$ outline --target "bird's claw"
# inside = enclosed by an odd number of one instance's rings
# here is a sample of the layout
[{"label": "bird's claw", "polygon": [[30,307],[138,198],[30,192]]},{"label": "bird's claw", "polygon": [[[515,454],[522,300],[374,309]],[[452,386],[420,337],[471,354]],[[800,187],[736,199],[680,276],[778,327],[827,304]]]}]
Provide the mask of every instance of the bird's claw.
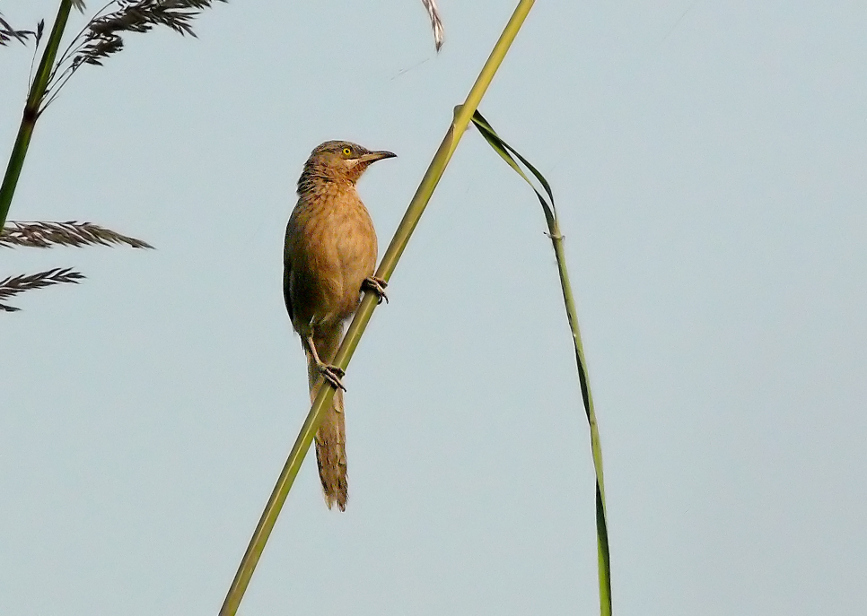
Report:
[{"label": "bird's claw", "polygon": [[346,388],[343,384],[341,378],[346,375],[344,370],[334,365],[323,364],[319,366],[319,370],[325,380],[329,382],[335,389],[340,389],[346,392]]},{"label": "bird's claw", "polygon": [[381,304],[384,299],[388,304],[388,298],[385,289],[387,287],[387,283],[384,279],[374,276],[364,279],[362,286],[362,290],[369,290],[378,296],[378,304]]}]

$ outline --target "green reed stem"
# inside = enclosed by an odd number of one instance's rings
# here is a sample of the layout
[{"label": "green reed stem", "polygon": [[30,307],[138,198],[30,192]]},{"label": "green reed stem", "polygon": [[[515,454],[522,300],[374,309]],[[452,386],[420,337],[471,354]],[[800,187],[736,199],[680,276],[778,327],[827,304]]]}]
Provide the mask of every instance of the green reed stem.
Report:
[{"label": "green reed stem", "polygon": [[72,0],[61,0],[57,16],[38,67],[37,72],[29,92],[22,119],[0,190],[0,229],[4,228],[11,202],[18,182],[35,125],[40,115],[40,106],[43,100],[62,36],[69,16]]},{"label": "green reed stem", "polygon": [[[376,276],[389,280],[438,183],[474,113],[534,3],[534,0],[520,1],[463,104],[455,109],[453,119],[400,224],[376,272]],[[322,387],[317,396],[294,444],[240,564],[220,612],[220,616],[234,616],[237,610],[275,523],[320,424],[326,407],[330,404],[334,394],[333,387]],[[335,366],[346,369],[377,304],[377,298],[374,293],[367,291],[334,359]]]}]

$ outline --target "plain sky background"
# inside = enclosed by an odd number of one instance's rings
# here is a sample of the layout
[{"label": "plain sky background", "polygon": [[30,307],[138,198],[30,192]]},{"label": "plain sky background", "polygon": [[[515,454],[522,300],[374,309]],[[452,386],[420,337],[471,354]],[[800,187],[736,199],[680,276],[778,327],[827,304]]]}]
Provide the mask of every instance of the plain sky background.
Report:
[{"label": "plain sky background", "polygon": [[[862,2],[576,1],[538,2],[480,108],[497,129],[549,178],[558,200],[605,453],[615,613],[640,615],[863,614],[867,600],[867,174],[867,9]],[[71,265],[89,276],[86,282],[27,293],[11,302],[24,311],[0,316],[0,614],[9,615],[215,615],[308,407],[304,357],[281,303],[282,237],[302,164],[313,147],[326,139],[347,139],[400,155],[373,167],[359,185],[385,247],[447,127],[516,4],[513,0],[439,1],[446,27],[445,48],[437,55],[420,1],[232,2],[197,19],[198,40],[163,31],[128,36],[126,49],[100,67],[83,67],[39,123],[9,217],[13,220],[89,220],[149,241],[155,252],[118,248],[1,250],[0,277]],[[526,186],[472,130],[464,138],[391,281],[390,302],[377,310],[346,377],[350,501],[346,514],[326,511],[312,457],[306,461],[242,604],[240,614],[476,615],[592,614],[598,611],[592,465],[570,341],[551,249],[539,205]],[[11,149],[25,97],[31,50],[14,45],[0,49],[0,151]],[[20,28],[55,16],[54,0],[5,0],[0,11]],[[68,29],[78,31],[85,19],[74,13]]]}]

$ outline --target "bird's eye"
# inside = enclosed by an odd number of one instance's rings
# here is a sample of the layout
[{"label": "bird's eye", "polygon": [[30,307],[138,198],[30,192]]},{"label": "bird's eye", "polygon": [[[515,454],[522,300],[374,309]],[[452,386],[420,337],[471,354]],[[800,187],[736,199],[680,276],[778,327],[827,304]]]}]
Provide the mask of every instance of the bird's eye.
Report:
[{"label": "bird's eye", "polygon": [[342,151],[343,155],[348,157],[349,156],[353,153],[352,152],[351,148],[347,147],[344,147]]}]

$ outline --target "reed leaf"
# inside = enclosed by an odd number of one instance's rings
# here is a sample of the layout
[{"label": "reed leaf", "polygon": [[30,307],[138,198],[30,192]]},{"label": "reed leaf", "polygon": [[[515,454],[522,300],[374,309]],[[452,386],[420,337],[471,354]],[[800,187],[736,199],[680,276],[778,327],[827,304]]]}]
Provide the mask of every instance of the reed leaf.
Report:
[{"label": "reed leaf", "polygon": [[[21,275],[8,277],[0,281],[0,300],[4,300],[29,290],[37,289],[61,283],[71,283],[76,284],[86,276],[69,268],[55,268],[50,270],[30,275]],[[0,302],[0,311],[13,312],[21,309]]]},{"label": "reed leaf", "polygon": [[[571,330],[584,409],[590,430],[592,454],[596,476],[596,514],[599,580],[600,588],[600,611],[603,616],[610,616],[612,609],[610,577],[610,560],[601,445],[590,387],[586,361],[578,323],[577,312],[565,262],[564,238],[560,231],[553,194],[550,185],[541,173],[525,158],[501,138],[477,110],[473,117],[473,122],[483,137],[492,147],[533,189],[543,209],[548,229],[547,235],[553,243],[569,326]],[[532,182],[512,155],[518,159],[542,185],[544,195]]]},{"label": "reed leaf", "polygon": [[[535,1],[521,0],[516,8],[469,93],[464,104],[455,107],[453,119],[382,259],[375,275],[384,280],[389,280],[407,244],[474,113]],[[220,616],[231,616],[235,615],[269,537],[323,417],[323,411],[331,402],[335,390],[331,387],[321,387],[304,422],[246,550],[220,611]],[[344,337],[333,362],[339,368],[346,369],[378,302],[377,294],[367,291]]]},{"label": "reed leaf", "polygon": [[121,234],[101,226],[87,222],[81,223],[73,221],[66,222],[16,221],[9,221],[0,234],[0,247],[26,247],[49,248],[55,245],[78,247],[88,245],[125,245],[135,248],[154,248],[149,244],[142,240]]}]

